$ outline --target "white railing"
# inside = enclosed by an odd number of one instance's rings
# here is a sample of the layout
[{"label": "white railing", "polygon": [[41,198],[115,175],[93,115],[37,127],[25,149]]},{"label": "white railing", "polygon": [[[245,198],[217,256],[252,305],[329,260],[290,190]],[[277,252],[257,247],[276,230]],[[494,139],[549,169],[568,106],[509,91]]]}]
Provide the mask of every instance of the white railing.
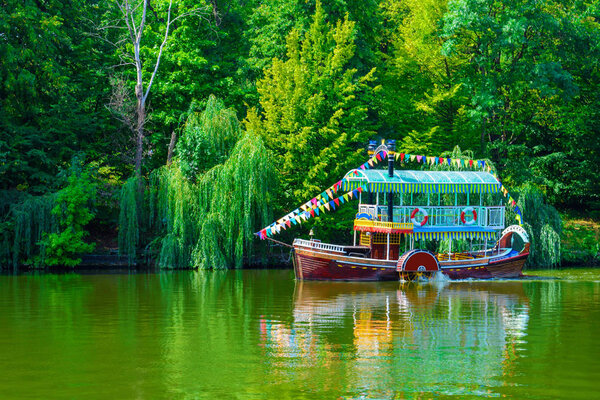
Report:
[{"label": "white railing", "polygon": [[504,229],[505,213],[505,206],[498,206],[496,207],[487,207],[487,226],[495,228]]},{"label": "white railing", "polygon": [[311,240],[295,239],[293,243],[294,246],[299,246],[308,248],[313,249],[329,251],[344,253],[345,251],[343,246],[336,245],[323,243],[317,241]]},{"label": "white railing", "polygon": [[[467,223],[473,219],[472,213],[465,214],[465,222],[462,221],[461,214],[467,206],[420,206],[420,208],[426,211],[428,215],[427,227],[440,227],[473,226],[496,229],[504,229],[505,206],[499,206],[487,207],[481,206],[471,206],[477,214],[477,218],[474,223],[470,224]],[[376,221],[381,221],[388,222],[388,210],[387,206],[380,206],[364,204],[359,206],[359,213],[365,213],[369,215]],[[393,213],[393,222],[398,223],[410,223],[412,213],[417,206],[394,206]],[[423,216],[419,215],[416,219],[422,220]]]}]

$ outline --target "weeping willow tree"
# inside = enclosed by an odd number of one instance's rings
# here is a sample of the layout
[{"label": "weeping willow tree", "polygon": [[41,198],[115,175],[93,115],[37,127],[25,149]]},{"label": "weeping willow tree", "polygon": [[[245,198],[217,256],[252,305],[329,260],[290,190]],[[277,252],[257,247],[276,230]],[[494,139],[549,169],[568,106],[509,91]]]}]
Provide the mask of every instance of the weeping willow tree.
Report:
[{"label": "weeping willow tree", "polygon": [[149,196],[149,204],[151,208],[149,215],[149,224],[153,232],[160,232],[162,236],[157,243],[159,252],[157,262],[163,268],[185,268],[191,265],[191,253],[199,238],[198,215],[198,198],[196,194],[196,185],[185,178],[177,160],[172,164],[156,170],[150,175]]},{"label": "weeping willow tree", "polygon": [[124,254],[128,257],[128,261],[130,265],[134,263],[140,238],[140,220],[139,215],[141,211],[139,206],[142,202],[140,200],[139,182],[140,177],[134,176],[128,179],[121,188],[120,201],[118,242],[120,254]]},{"label": "weeping willow tree", "polygon": [[234,110],[226,107],[222,101],[211,95],[208,99],[205,109],[201,112],[192,112],[187,120],[182,134],[176,148],[179,159],[180,168],[185,176],[193,180],[198,175],[217,165],[224,163],[241,135],[240,123]]},{"label": "weeping willow tree", "polygon": [[[144,202],[136,202],[137,183],[131,180],[122,188],[119,244],[122,252],[133,257],[143,242],[153,252],[158,265],[163,268],[216,268],[241,267],[245,260],[252,258],[254,249],[253,232],[269,222],[268,207],[269,191],[273,181],[273,169],[261,138],[250,133],[241,134],[239,122],[232,110],[226,109],[221,101],[211,96],[203,113],[190,115],[177,146],[177,155],[172,164],[159,168],[151,173],[146,186]],[[147,238],[142,238],[139,229],[141,211],[135,209],[135,204],[142,204],[147,208],[142,225],[148,228]]]},{"label": "weeping willow tree", "polygon": [[236,145],[230,157],[218,172],[212,191],[210,206],[208,212],[203,215],[200,238],[194,252],[195,266],[201,268],[224,268],[228,266],[241,267],[245,257],[253,257],[253,233],[259,227],[267,224],[269,220],[267,202],[269,189],[272,185],[272,167],[267,156],[267,152],[260,138],[248,132]]},{"label": "weeping willow tree", "polygon": [[[56,193],[30,197],[19,203],[13,205],[10,209],[9,213],[12,236],[12,245],[10,249],[5,249],[3,254],[11,259],[3,260],[3,263],[9,261],[15,270],[22,264],[31,265],[35,267],[39,267],[44,265],[44,250],[42,242],[43,237],[47,234],[57,232],[58,228],[57,217],[51,212],[56,204]],[[9,241],[8,234],[4,240],[7,245]]]},{"label": "weeping willow tree", "polygon": [[[560,216],[556,209],[546,203],[543,194],[533,185],[527,184],[517,191],[518,199],[517,203],[522,212],[524,221],[524,227],[527,231],[530,237],[530,255],[528,259],[528,266],[533,267],[554,267],[560,264],[561,258],[561,244],[560,235],[562,231],[562,224]],[[507,216],[507,219],[515,217],[511,209]]]}]

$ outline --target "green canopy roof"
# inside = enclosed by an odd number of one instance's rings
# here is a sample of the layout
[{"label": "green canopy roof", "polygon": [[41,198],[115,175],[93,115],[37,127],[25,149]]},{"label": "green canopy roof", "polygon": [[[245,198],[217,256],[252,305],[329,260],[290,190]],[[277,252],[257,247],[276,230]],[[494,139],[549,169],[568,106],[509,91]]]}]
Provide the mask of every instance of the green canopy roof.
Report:
[{"label": "green canopy roof", "polygon": [[487,172],[473,171],[426,171],[396,170],[393,177],[388,176],[388,170],[366,170],[356,169],[347,173],[343,181],[343,189],[347,191],[362,187],[364,191],[375,192],[414,193],[494,193],[499,192],[501,184],[493,175]]}]

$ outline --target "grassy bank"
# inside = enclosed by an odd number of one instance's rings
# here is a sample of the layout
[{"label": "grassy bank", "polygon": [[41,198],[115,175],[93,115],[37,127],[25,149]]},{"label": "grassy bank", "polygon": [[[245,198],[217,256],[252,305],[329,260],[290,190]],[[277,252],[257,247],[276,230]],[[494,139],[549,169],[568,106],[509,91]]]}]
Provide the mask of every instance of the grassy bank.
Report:
[{"label": "grassy bank", "polygon": [[562,215],[563,225],[561,240],[562,266],[575,266],[579,265],[594,266],[600,265],[600,220],[585,216],[571,213]]}]

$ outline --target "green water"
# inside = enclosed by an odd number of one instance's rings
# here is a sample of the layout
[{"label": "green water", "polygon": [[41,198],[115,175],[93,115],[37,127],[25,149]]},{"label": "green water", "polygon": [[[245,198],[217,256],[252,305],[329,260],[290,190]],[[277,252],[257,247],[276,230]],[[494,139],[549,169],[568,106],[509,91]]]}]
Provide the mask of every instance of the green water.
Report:
[{"label": "green water", "polygon": [[569,280],[561,271],[561,279],[483,282],[436,282],[431,284],[369,283],[295,283],[291,271],[245,271],[214,273],[188,272],[148,274],[61,275],[45,274],[0,277],[0,398],[116,399],[127,398],[253,399],[306,398],[473,398],[480,397],[593,399],[600,397],[600,271],[577,270]]}]

